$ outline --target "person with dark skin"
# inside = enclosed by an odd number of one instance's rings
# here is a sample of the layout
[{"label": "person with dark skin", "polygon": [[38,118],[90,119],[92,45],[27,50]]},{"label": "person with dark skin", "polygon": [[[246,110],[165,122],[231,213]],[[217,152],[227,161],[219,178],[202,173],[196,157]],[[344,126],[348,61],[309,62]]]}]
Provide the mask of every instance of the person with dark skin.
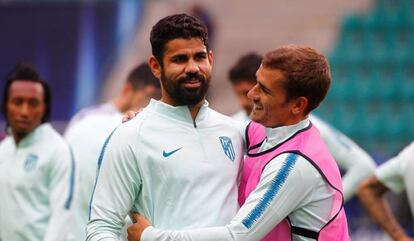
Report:
[{"label": "person with dark skin", "polygon": [[47,83],[42,80],[34,68],[28,65],[20,64],[15,67],[7,77],[2,107],[2,111],[7,121],[7,129],[9,134],[0,144],[0,240],[29,241],[58,241],[67,240],[72,227],[72,204],[74,192],[75,177],[75,164],[68,146],[61,136],[49,125],[51,96]]}]

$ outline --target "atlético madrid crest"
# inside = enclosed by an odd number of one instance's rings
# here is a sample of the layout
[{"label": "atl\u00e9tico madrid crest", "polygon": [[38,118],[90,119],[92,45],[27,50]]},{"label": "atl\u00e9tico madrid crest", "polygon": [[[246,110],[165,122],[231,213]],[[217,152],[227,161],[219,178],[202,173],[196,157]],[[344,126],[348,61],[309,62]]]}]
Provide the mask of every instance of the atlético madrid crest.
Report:
[{"label": "atl\u00e9tico madrid crest", "polygon": [[34,154],[29,154],[26,159],[24,163],[24,170],[27,172],[31,171],[35,168],[38,158],[38,156]]},{"label": "atl\u00e9tico madrid crest", "polygon": [[227,157],[232,161],[236,160],[235,159],[235,153],[234,148],[232,144],[232,142],[230,138],[225,136],[220,136],[219,139],[221,143],[223,150]]}]

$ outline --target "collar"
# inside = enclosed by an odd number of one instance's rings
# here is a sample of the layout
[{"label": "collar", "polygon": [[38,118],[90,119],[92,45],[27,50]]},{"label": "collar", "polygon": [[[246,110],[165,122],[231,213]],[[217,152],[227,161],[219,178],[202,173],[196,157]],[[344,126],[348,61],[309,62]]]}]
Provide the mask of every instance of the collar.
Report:
[{"label": "collar", "polygon": [[181,121],[189,123],[198,122],[202,121],[206,116],[207,111],[209,104],[205,99],[204,102],[199,111],[196,117],[195,121],[193,121],[188,106],[184,105],[185,106],[173,106],[157,100],[151,99],[148,108],[158,113],[171,118]]},{"label": "collar", "polygon": [[[43,136],[43,133],[48,131],[48,130],[52,129],[52,127],[50,123],[43,123],[37,127],[30,133],[21,140],[17,146],[18,147],[23,147],[28,146],[37,141]],[[9,132],[10,138],[12,138],[13,140],[14,145],[15,143],[13,137],[13,134],[10,128],[9,127]]]},{"label": "collar", "polygon": [[310,122],[308,118],[306,118],[298,123],[293,125],[277,127],[275,128],[266,128],[266,134],[267,140],[266,138],[265,144],[271,146],[275,146],[285,141],[293,135],[299,131],[309,126]]}]

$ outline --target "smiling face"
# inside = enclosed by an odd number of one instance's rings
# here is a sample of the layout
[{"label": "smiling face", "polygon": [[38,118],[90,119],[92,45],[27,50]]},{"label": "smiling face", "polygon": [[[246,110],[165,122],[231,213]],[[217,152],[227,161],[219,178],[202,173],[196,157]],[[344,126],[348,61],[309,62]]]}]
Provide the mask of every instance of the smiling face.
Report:
[{"label": "smiling face", "polygon": [[23,80],[17,80],[12,83],[9,89],[9,96],[7,102],[7,120],[13,132],[14,137],[17,143],[28,134],[41,124],[41,121],[45,113],[44,92],[42,85],[39,83]]},{"label": "smiling face", "polygon": [[207,49],[201,39],[197,38],[185,39],[180,38],[169,41],[165,46],[165,51],[163,55],[162,65],[153,57],[150,58],[149,64],[155,76],[161,79],[162,95],[161,101],[174,106],[181,105],[195,105],[201,102],[204,98],[209,87],[210,83],[212,63],[212,53],[207,52]]},{"label": "smiling face", "polygon": [[294,124],[297,122],[297,105],[298,103],[296,99],[288,100],[286,91],[284,85],[286,80],[284,74],[280,70],[260,67],[257,72],[257,84],[249,91],[248,96],[254,103],[250,116],[252,120],[265,126],[273,128],[283,126]]}]

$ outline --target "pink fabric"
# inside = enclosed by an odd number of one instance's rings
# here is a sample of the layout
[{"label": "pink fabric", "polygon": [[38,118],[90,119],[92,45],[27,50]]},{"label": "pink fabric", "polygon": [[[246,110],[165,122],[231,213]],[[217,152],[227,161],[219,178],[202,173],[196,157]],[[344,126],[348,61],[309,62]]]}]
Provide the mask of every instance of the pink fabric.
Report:
[{"label": "pink fabric", "polygon": [[[330,185],[333,188],[337,191],[335,196],[331,213],[331,221],[319,231],[318,241],[346,241],[350,240],[348,233],[347,222],[343,207],[342,184],[340,173],[336,163],[321,139],[319,132],[313,125],[300,131],[291,138],[274,149],[268,152],[258,153],[261,143],[266,139],[265,128],[257,123],[251,122],[247,130],[248,154],[245,161],[239,191],[239,202],[242,206],[249,194],[253,191],[259,182],[261,174],[267,163],[280,154],[286,152],[295,152],[303,156],[315,166]],[[279,240],[283,241],[292,240],[291,228],[289,223],[286,219],[279,223],[262,241],[275,241]]]}]

